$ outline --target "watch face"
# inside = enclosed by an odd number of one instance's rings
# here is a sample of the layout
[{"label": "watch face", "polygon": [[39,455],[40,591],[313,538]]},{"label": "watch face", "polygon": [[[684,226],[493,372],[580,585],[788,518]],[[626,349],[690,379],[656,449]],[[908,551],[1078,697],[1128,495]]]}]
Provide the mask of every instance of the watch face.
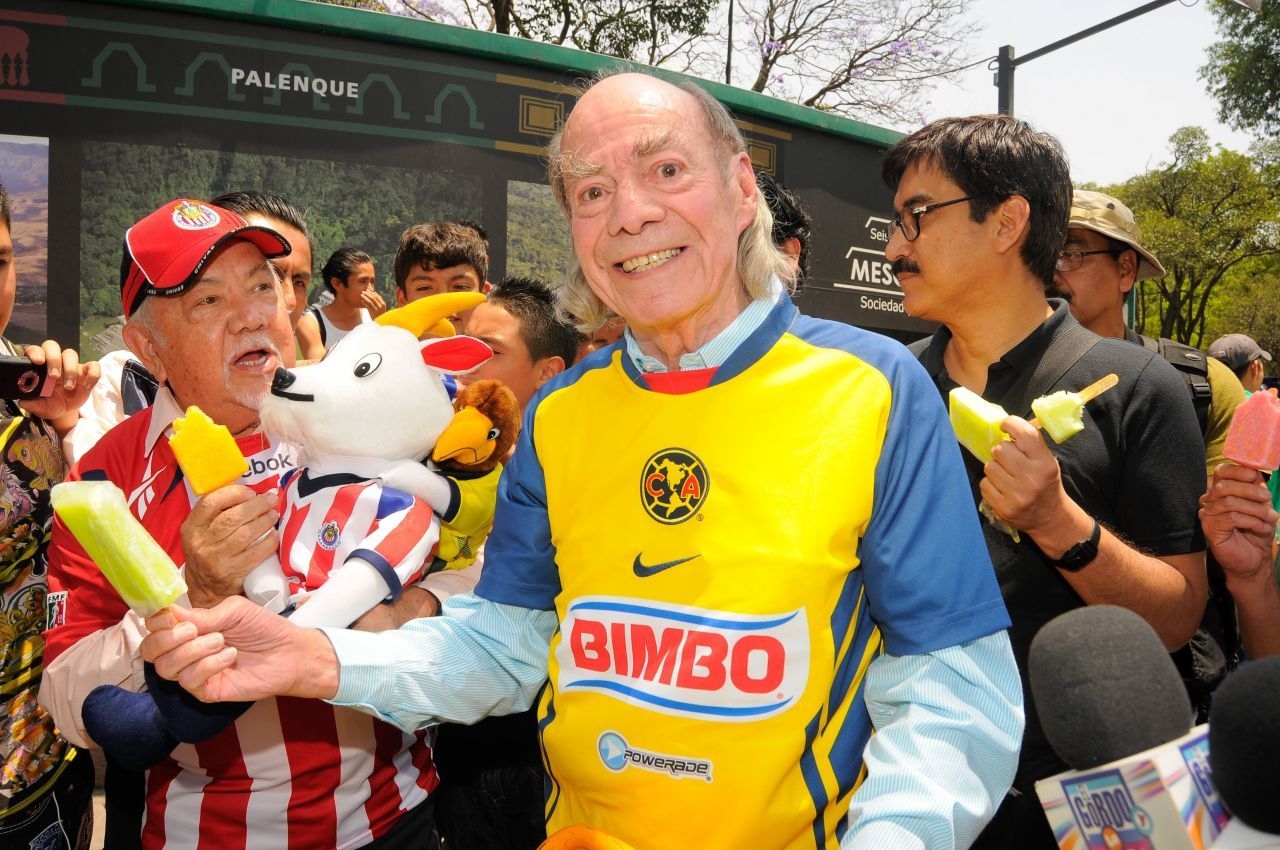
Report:
[{"label": "watch face", "polygon": [[1054,565],[1059,568],[1068,571],[1078,571],[1089,565],[1097,558],[1100,535],[1100,527],[1095,519],[1090,537],[1070,547]]}]

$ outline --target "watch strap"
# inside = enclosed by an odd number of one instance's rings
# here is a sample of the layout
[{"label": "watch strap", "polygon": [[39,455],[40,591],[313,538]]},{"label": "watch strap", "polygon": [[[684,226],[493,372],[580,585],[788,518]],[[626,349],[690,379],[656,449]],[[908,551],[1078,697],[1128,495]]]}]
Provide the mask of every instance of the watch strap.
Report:
[{"label": "watch strap", "polygon": [[1089,536],[1066,550],[1060,558],[1051,562],[1054,567],[1071,572],[1079,571],[1094,561],[1097,557],[1101,533],[1101,526],[1095,517]]}]

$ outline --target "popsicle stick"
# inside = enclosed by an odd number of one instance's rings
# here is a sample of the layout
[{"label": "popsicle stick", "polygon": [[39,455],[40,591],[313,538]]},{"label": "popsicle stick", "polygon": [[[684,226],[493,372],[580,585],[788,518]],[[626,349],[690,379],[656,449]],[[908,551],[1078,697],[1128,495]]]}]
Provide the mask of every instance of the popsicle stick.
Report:
[{"label": "popsicle stick", "polygon": [[[1118,375],[1113,372],[1101,378],[1077,392],[1081,399],[1082,406],[1095,398],[1118,383]],[[1038,429],[1044,428],[1037,418],[1030,419],[1029,424]]]}]

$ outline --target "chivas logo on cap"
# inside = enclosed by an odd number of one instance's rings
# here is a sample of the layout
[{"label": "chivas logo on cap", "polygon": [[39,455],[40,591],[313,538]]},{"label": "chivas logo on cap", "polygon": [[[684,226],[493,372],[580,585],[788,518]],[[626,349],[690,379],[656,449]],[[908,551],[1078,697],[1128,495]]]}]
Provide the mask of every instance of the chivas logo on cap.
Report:
[{"label": "chivas logo on cap", "polygon": [[187,200],[182,200],[173,208],[172,219],[175,226],[185,230],[201,230],[216,226],[222,220],[216,210],[209,206],[195,201]]}]

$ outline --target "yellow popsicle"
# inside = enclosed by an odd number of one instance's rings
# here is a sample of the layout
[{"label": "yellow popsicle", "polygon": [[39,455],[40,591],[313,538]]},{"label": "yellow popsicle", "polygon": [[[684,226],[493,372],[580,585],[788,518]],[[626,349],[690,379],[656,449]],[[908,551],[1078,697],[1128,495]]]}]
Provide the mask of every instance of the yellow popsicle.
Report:
[{"label": "yellow popsicle", "polygon": [[960,385],[950,391],[949,415],[952,426],[959,442],[984,464],[991,462],[993,446],[1010,438],[998,425],[1008,416],[1000,405],[988,401]]},{"label": "yellow popsicle", "polygon": [[1056,442],[1060,443],[1084,429],[1082,416],[1084,403],[1079,393],[1059,391],[1036,399],[1031,404],[1035,419]]},{"label": "yellow popsicle", "polygon": [[127,604],[142,617],[147,617],[171,604],[188,590],[182,575],[166,552],[129,511],[123,492],[109,481],[76,481],[56,484],[51,492],[51,506]]},{"label": "yellow popsicle", "polygon": [[185,416],[173,420],[174,433],[169,442],[178,462],[196,494],[202,495],[237,480],[249,470],[248,463],[226,426],[214,423],[199,407],[193,405],[188,408]]}]

